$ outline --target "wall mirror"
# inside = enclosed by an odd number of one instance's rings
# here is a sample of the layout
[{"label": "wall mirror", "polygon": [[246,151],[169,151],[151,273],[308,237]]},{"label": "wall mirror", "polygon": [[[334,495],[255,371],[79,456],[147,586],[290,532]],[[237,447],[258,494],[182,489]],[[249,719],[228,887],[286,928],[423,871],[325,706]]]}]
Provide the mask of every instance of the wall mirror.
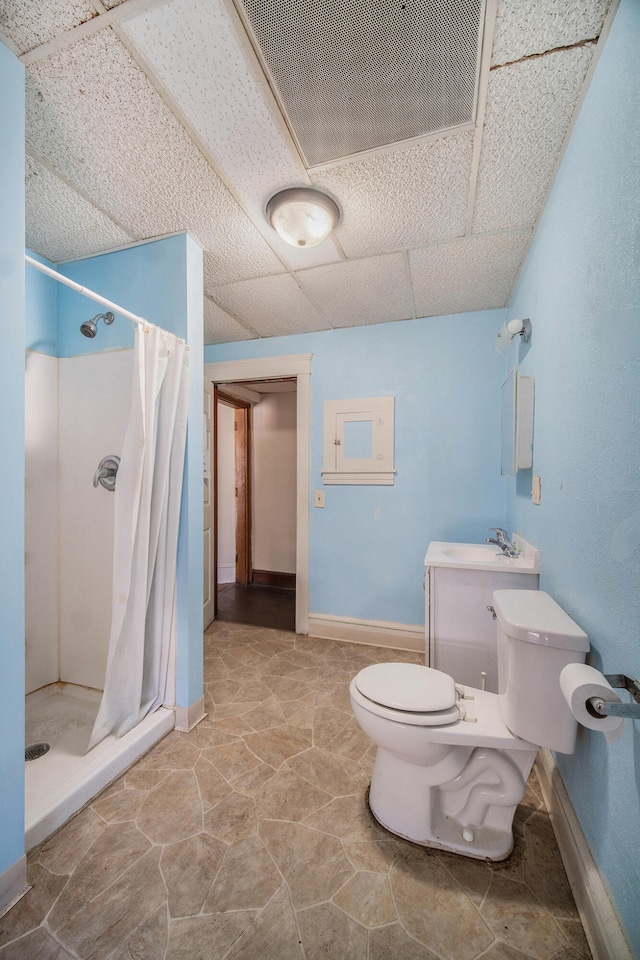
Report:
[{"label": "wall mirror", "polygon": [[509,373],[502,386],[501,393],[501,476],[514,476],[519,469],[527,469],[532,467],[534,377],[522,377],[514,367]]}]

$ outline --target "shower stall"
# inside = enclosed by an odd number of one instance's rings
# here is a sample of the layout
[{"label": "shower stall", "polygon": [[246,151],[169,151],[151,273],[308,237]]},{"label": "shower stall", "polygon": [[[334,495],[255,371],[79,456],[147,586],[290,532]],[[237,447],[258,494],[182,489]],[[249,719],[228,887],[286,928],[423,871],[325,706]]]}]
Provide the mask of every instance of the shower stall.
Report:
[{"label": "shower stall", "polygon": [[[31,849],[49,835],[170,730],[174,726],[175,652],[168,657],[168,674],[161,704],[120,737],[109,733],[87,750],[102,697],[109,654],[114,570],[114,477],[119,482],[123,464],[118,469],[131,409],[134,377],[134,349],[120,349],[60,358],[30,349],[26,350],[26,393],[25,588],[26,614],[25,850]],[[88,326],[85,336],[96,336],[96,330]],[[95,317],[111,323],[113,314]]]}]

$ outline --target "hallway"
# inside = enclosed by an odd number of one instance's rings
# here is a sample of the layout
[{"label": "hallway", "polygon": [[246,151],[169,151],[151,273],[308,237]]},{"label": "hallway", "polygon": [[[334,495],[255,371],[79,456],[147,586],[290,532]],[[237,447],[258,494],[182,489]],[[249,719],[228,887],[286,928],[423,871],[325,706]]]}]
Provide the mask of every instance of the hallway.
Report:
[{"label": "hallway", "polygon": [[295,607],[296,593],[295,588],[288,588],[253,584],[244,585],[233,583],[218,586],[218,600],[217,620],[224,622],[257,626],[279,630],[293,631],[295,627]]},{"label": "hallway", "polygon": [[322,960],[475,960],[588,960],[590,954],[534,774],[515,817],[517,844],[509,860],[494,865],[428,850],[393,837],[375,823],[364,802],[375,751],[352,717],[348,693],[349,679],[366,664],[391,659],[419,659],[385,649],[307,638],[290,633],[216,621],[205,634],[206,719],[188,734],[173,732],[29,857],[30,892],[0,921],[0,960]]}]

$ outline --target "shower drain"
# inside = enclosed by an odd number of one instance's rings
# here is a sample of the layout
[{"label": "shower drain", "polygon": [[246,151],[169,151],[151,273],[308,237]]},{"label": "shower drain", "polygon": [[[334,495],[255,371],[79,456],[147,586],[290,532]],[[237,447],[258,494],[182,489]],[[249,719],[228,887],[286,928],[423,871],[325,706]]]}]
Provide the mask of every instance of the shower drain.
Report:
[{"label": "shower drain", "polygon": [[25,749],[25,761],[30,761],[35,760],[45,755],[50,749],[50,744],[44,742],[28,745]]}]

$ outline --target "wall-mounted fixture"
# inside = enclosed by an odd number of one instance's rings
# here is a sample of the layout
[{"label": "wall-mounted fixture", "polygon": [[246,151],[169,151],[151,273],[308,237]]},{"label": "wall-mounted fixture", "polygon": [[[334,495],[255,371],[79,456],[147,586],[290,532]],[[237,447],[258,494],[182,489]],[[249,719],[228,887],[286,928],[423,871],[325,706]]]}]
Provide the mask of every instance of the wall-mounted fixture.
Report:
[{"label": "wall-mounted fixture", "polygon": [[513,476],[521,469],[531,468],[533,461],[532,453],[534,412],[534,378],[529,376],[521,376],[517,370],[512,369],[503,384],[501,394],[501,476]]},{"label": "wall-mounted fixture", "polygon": [[85,337],[94,338],[97,333],[97,323],[101,318],[106,325],[111,325],[114,321],[114,314],[110,311],[103,314],[99,314],[81,324],[80,331]]},{"label": "wall-mounted fixture", "polygon": [[318,245],[323,242],[340,221],[340,210],[337,204],[330,196],[315,188],[303,186],[284,189],[279,191],[270,198],[266,207],[266,218],[283,240],[295,247],[310,247]]},{"label": "wall-mounted fixture", "polygon": [[496,340],[496,349],[498,353],[502,353],[515,336],[519,335],[524,343],[529,342],[531,335],[531,324],[529,319],[513,319],[504,323],[497,335]]},{"label": "wall-mounted fixture", "polygon": [[101,460],[99,464],[93,479],[93,486],[96,487],[100,484],[105,489],[111,492],[115,491],[116,477],[120,464],[120,457],[116,455],[108,455]]}]

